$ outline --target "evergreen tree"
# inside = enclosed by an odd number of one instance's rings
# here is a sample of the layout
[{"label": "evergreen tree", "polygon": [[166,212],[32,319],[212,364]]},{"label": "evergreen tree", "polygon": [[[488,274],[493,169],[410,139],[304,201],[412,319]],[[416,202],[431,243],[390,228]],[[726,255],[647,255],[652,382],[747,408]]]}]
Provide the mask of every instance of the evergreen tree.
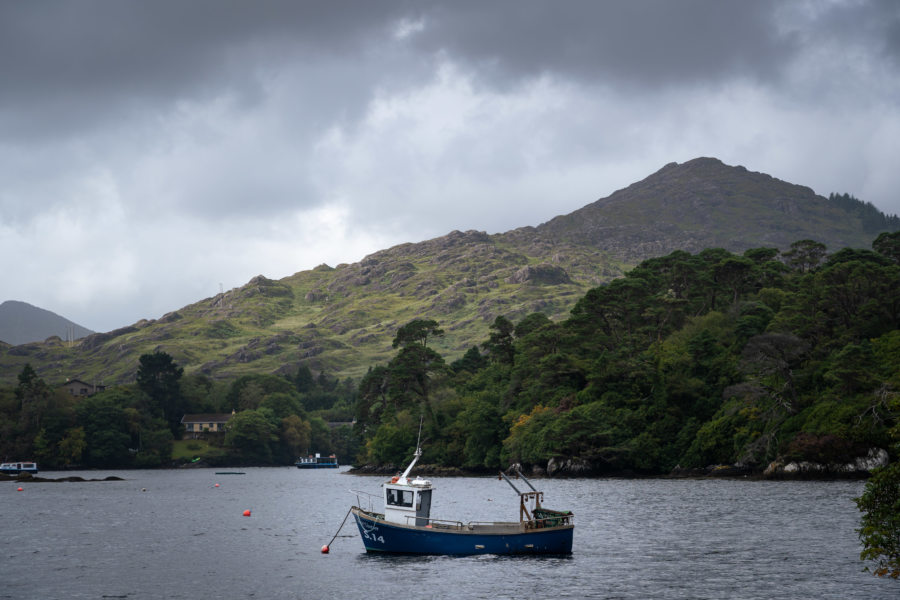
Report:
[{"label": "evergreen tree", "polygon": [[174,437],[180,438],[182,431],[180,422],[184,414],[184,402],[180,387],[179,381],[183,374],[183,369],[177,365],[169,354],[159,351],[140,356],[136,379],[139,389],[145,393],[150,400],[152,410],[158,411],[160,415],[168,424]]},{"label": "evergreen tree", "polygon": [[513,333],[515,328],[512,322],[502,316],[497,316],[489,328],[491,332],[488,340],[481,345],[489,354],[492,360],[503,364],[512,365],[514,361],[515,350],[513,340]]}]

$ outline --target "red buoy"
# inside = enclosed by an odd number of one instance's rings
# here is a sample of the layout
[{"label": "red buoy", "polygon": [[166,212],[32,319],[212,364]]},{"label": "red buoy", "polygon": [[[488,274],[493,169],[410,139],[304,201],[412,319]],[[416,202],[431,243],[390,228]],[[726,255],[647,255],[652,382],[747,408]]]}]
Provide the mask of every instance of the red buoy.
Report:
[{"label": "red buoy", "polygon": [[218,488],[219,487],[219,483],[216,483],[214,487]]},{"label": "red buoy", "polygon": [[243,512],[243,516],[248,517],[252,516],[251,515],[251,511],[248,509]]},{"label": "red buoy", "polygon": [[330,550],[328,545],[323,545],[321,549],[321,553],[326,554],[328,554]]},{"label": "red buoy", "polygon": [[23,489],[22,487],[18,487],[17,490],[18,491],[20,492],[24,490]]}]

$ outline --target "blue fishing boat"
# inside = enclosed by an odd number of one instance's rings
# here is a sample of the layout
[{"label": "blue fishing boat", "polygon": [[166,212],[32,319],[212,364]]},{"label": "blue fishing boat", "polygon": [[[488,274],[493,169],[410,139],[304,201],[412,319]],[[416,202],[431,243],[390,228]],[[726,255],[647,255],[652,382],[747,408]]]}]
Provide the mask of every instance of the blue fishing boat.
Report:
[{"label": "blue fishing boat", "polygon": [[297,459],[295,466],[301,469],[337,468],[339,467],[338,460],[334,454],[327,457],[322,457],[318,452],[314,456],[302,457]]},{"label": "blue fishing boat", "polygon": [[380,513],[356,505],[351,508],[366,551],[402,554],[455,555],[492,554],[571,554],[575,519],[572,512],[547,509],[541,506],[543,493],[535,489],[528,480],[519,474],[531,491],[521,492],[505,474],[500,474],[520,496],[519,520],[512,522],[469,522],[435,519],[430,516],[433,487],[430,481],[417,476],[412,479],[408,476],[421,455],[421,449],[417,449],[413,460],[402,474],[383,484],[384,511]]}]

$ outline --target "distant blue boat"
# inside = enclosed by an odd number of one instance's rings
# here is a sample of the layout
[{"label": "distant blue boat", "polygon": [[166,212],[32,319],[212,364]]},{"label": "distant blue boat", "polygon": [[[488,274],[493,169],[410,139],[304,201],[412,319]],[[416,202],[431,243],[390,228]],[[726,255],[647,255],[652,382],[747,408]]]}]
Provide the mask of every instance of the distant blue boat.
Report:
[{"label": "distant blue boat", "polygon": [[34,462],[11,462],[9,463],[4,463],[0,464],[0,473],[5,474],[14,474],[25,473],[38,474],[38,465]]},{"label": "distant blue boat", "polygon": [[574,515],[569,511],[559,511],[542,508],[543,493],[536,490],[527,479],[520,475],[532,491],[520,492],[505,474],[500,474],[520,496],[519,522],[464,522],[432,519],[430,513],[433,488],[431,482],[420,477],[410,480],[408,476],[421,454],[421,449],[417,449],[414,458],[403,474],[384,484],[384,513],[379,513],[356,506],[351,507],[366,551],[403,554],[454,555],[495,554],[571,554],[574,528]]},{"label": "distant blue boat", "polygon": [[338,460],[334,454],[324,458],[317,453],[313,456],[304,457],[298,458],[294,465],[298,468],[303,469],[335,468],[339,468]]}]

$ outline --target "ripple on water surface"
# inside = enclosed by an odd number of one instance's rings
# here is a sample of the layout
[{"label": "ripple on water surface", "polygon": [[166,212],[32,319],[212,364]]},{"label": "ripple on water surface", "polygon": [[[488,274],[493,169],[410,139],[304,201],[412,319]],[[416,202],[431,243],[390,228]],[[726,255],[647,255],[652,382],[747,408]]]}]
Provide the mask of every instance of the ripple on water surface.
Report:
[{"label": "ripple on water surface", "polygon": [[[366,554],[350,518],[326,556],[318,550],[331,539],[356,497],[349,489],[379,493],[382,477],[352,476],[331,470],[303,471],[292,468],[245,469],[243,475],[221,475],[210,469],[77,473],[87,478],[122,477],[124,481],[25,484],[21,493],[11,484],[0,483],[4,520],[2,556],[5,576],[0,598],[263,598],[270,599],[363,598],[371,600],[406,598],[527,598],[537,597],[629,599],[665,598],[804,599],[875,599],[900,597],[899,584],[863,574],[856,531],[859,516],[852,499],[862,492],[862,482],[758,482],[738,480],[536,480],[548,507],[573,510],[576,515],[575,541],[571,557],[398,557]],[[503,481],[487,477],[435,479],[434,516],[464,520],[508,520],[516,518],[518,498]]]}]

